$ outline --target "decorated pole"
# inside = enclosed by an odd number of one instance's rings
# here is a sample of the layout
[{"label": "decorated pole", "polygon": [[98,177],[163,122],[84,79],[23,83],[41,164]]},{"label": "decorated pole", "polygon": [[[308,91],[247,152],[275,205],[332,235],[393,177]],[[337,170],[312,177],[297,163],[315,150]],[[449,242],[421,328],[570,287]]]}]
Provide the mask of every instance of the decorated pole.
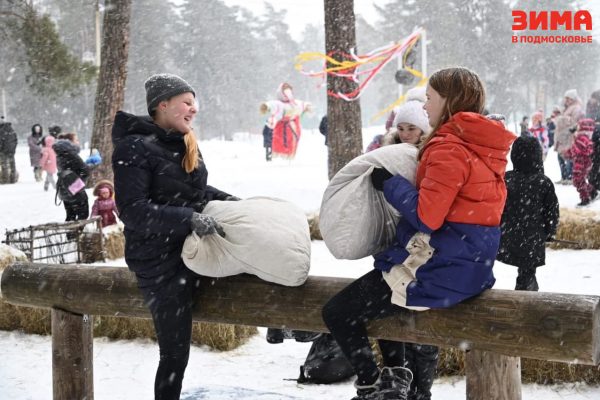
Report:
[{"label": "decorated pole", "polygon": [[[347,101],[337,97],[328,96],[327,103],[328,127],[328,175],[330,179],[346,164],[362,152],[362,133],[361,110],[359,101]],[[324,0],[325,20],[325,46],[326,54],[347,54],[356,47],[354,0]],[[327,80],[328,92],[352,92],[358,88],[358,82],[336,76],[328,75]],[[328,67],[333,66],[329,62]]]}]

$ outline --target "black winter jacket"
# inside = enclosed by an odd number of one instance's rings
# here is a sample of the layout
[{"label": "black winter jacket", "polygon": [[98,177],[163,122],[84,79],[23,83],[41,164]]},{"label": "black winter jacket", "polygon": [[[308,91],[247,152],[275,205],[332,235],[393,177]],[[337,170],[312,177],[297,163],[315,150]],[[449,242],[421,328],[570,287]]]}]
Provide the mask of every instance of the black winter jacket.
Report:
[{"label": "black winter jacket", "polygon": [[555,235],[559,219],[559,206],[553,183],[543,172],[542,150],[538,140],[533,137],[520,137],[514,142],[511,154],[511,159],[513,163],[513,170],[506,173],[505,179],[507,190],[507,198],[501,221],[501,230],[502,234],[497,259],[505,263],[519,267],[537,267],[545,264],[545,242]]},{"label": "black winter jacket", "polygon": [[115,184],[115,194],[119,215],[125,226],[125,256],[128,267],[137,274],[139,287],[150,287],[172,277],[184,266],[181,257],[181,252],[185,239],[191,232],[191,218],[194,211],[201,212],[207,202],[213,200],[223,200],[230,195],[207,185],[208,172],[205,165],[201,160],[199,168],[188,174],[182,167],[182,161],[185,154],[185,146],[182,133],[168,132],[158,126],[148,117],[136,116],[119,111],[115,117],[112,133],[114,148],[112,160]]},{"label": "black winter jacket", "polygon": [[[89,168],[79,155],[79,147],[72,142],[66,139],[61,139],[54,143],[52,147],[56,154],[58,174],[57,190],[61,192],[61,186],[63,185],[63,181],[61,177],[63,171],[69,170],[72,171],[85,182],[89,176]],[[74,195],[61,195],[64,202],[69,203],[87,203],[88,199],[85,190],[81,190]],[[63,186],[62,194],[66,193]]]},{"label": "black winter jacket", "polygon": [[10,156],[14,156],[16,149],[18,140],[17,135],[10,123],[0,123],[0,153]]},{"label": "black winter jacket", "polygon": [[600,190],[600,122],[597,122],[594,130],[592,136],[593,149],[592,160],[592,167],[588,175],[588,179],[589,183],[593,185],[596,190]]}]

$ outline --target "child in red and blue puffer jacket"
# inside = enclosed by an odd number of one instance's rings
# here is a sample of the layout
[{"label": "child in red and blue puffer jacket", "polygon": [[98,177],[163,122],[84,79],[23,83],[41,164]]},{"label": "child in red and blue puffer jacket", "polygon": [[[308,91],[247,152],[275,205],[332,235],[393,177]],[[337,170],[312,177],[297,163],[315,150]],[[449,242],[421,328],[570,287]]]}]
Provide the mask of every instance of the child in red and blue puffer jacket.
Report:
[{"label": "child in red and blue puffer jacket", "polygon": [[579,120],[578,129],[575,135],[573,144],[566,154],[573,162],[573,184],[579,193],[581,202],[577,206],[581,207],[587,205],[597,197],[597,191],[588,181],[588,175],[592,166],[593,144],[591,138],[595,125],[593,119],[587,118]]}]

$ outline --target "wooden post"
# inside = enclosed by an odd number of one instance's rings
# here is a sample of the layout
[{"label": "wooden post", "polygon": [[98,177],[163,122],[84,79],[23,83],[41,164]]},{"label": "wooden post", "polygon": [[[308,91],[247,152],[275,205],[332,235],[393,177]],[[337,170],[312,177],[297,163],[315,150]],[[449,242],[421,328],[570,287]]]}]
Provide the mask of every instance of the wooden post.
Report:
[{"label": "wooden post", "polygon": [[51,314],[52,344],[53,400],[93,400],[93,331],[92,316],[75,314],[52,307]]},{"label": "wooden post", "polygon": [[516,357],[506,356],[491,352],[473,349],[467,352],[465,358],[466,380],[466,400],[521,400],[521,374],[520,357]]}]

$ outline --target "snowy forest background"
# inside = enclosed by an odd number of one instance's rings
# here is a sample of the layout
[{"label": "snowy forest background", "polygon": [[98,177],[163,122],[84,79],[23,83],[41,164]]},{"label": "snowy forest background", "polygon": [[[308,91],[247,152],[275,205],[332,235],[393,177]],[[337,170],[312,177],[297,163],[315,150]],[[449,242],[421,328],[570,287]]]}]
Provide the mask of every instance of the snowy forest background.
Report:
[{"label": "snowy forest background", "polygon": [[[229,139],[235,131],[261,132],[263,117],[257,112],[260,101],[272,98],[279,82],[288,81],[293,85],[296,97],[313,103],[316,111],[303,120],[305,128],[314,128],[326,110],[325,89],[317,87],[320,80],[305,77],[294,69],[294,57],[302,52],[324,52],[324,28],[321,19],[307,26],[298,41],[293,39],[285,22],[285,11],[265,2],[264,13],[257,16],[244,7],[228,6],[221,0],[133,0],[131,17],[130,46],[124,110],[136,113],[145,113],[144,80],[153,73],[168,71],[182,76],[196,88],[199,101],[198,133],[204,138],[219,136]],[[531,10],[554,10],[585,9],[588,2],[561,0],[455,0],[449,1],[421,0],[393,0],[376,7],[378,19],[371,25],[358,13],[356,25],[358,53],[363,53],[406,37],[417,26],[425,27],[428,39],[428,69],[429,73],[445,66],[461,65],[471,68],[481,75],[488,89],[490,111],[506,114],[512,122],[540,107],[549,112],[552,105],[557,105],[566,89],[577,88],[584,101],[599,85],[597,71],[600,64],[599,44],[511,44],[511,8]],[[56,124],[76,132],[85,142],[91,137],[96,79],[85,85],[70,80],[58,85],[44,85],[44,76],[37,76],[32,60],[50,60],[62,54],[51,54],[42,47],[33,52],[27,42],[27,32],[40,28],[38,23],[28,27],[22,20],[2,11],[24,1],[0,0],[1,43],[0,50],[0,89],[4,90],[7,117],[23,139],[35,122],[45,127]],[[95,55],[95,0],[28,0],[40,15],[47,14],[75,62],[93,62]],[[394,78],[396,63],[390,63],[361,98],[363,125],[382,124],[382,120],[373,121],[372,117],[396,99],[398,91]],[[20,34],[8,32],[9,23],[21,28]],[[565,34],[591,34],[587,32],[572,31]]]}]

